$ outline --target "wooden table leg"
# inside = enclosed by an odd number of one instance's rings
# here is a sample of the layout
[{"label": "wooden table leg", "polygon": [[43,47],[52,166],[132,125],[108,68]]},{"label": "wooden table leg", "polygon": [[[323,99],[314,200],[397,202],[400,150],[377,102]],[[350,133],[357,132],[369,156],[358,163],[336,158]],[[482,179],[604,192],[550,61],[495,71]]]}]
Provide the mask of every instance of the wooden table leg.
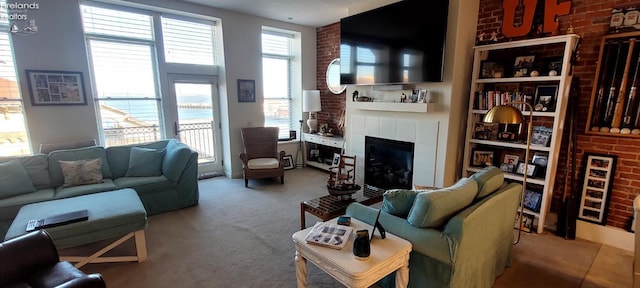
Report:
[{"label": "wooden table leg", "polygon": [[301,226],[300,224],[301,230],[302,230],[306,228],[305,215],[304,203],[302,201],[300,204],[300,212]]},{"label": "wooden table leg", "polygon": [[297,287],[300,288],[305,288],[307,285],[307,270],[306,259],[297,251],[296,250],[295,257],[296,273],[297,283]]},{"label": "wooden table leg", "polygon": [[406,288],[408,284],[409,270],[408,266],[401,266],[396,272],[395,280],[396,284],[396,288]]}]

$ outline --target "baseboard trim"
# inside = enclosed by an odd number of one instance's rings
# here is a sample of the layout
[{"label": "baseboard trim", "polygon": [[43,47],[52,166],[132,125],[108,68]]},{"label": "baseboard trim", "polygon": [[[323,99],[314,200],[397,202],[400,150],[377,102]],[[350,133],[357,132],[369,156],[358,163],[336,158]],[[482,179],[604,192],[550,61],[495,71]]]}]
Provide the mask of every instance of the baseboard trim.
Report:
[{"label": "baseboard trim", "polygon": [[634,252],[634,234],[625,230],[616,227],[599,225],[578,220],[576,230],[576,237],[587,240],[604,244],[629,251]]}]

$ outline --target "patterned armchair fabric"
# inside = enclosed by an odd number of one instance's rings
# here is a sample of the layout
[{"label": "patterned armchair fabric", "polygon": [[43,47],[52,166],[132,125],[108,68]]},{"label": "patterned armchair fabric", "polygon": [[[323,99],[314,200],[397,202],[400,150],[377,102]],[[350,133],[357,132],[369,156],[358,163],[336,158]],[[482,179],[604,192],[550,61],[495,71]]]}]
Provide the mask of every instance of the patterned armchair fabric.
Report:
[{"label": "patterned armchair fabric", "polygon": [[245,187],[248,187],[248,179],[280,177],[282,185],[284,182],[284,169],[283,158],[286,152],[282,151],[278,152],[278,138],[279,128],[275,127],[250,127],[241,129],[241,134],[244,146],[244,150],[239,156],[243,163],[243,172],[245,183]]}]

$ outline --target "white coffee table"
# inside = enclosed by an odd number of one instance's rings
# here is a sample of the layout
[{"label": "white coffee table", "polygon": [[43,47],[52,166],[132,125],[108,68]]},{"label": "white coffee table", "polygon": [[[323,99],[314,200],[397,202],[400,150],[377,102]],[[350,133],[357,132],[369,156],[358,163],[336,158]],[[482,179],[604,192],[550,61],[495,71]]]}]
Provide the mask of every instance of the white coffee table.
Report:
[{"label": "white coffee table", "polygon": [[[356,219],[351,217],[351,227],[355,228],[344,248],[339,250],[305,243],[304,239],[311,227],[294,233],[292,237],[296,248],[295,258],[297,282],[298,287],[306,287],[307,269],[305,262],[309,261],[348,287],[368,287],[396,270],[396,287],[406,287],[408,283],[409,263],[409,254],[412,248],[411,243],[387,232],[385,239],[380,239],[379,233],[376,229],[376,235],[371,243],[371,253],[368,260],[362,261],[355,259],[352,250],[356,230],[367,229],[371,233],[373,227]],[[335,218],[328,221],[335,223]]]}]

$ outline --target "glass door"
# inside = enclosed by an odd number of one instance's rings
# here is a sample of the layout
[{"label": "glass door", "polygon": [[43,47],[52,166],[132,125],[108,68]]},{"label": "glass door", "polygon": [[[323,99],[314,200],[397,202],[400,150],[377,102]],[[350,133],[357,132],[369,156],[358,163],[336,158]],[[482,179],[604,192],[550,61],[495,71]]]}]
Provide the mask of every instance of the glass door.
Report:
[{"label": "glass door", "polygon": [[171,94],[175,101],[177,110],[171,115],[175,115],[173,122],[173,135],[181,141],[189,146],[199,154],[199,174],[221,172],[222,168],[221,146],[219,126],[220,120],[218,103],[217,78],[209,76],[179,75],[174,74],[169,76],[171,90]]}]

